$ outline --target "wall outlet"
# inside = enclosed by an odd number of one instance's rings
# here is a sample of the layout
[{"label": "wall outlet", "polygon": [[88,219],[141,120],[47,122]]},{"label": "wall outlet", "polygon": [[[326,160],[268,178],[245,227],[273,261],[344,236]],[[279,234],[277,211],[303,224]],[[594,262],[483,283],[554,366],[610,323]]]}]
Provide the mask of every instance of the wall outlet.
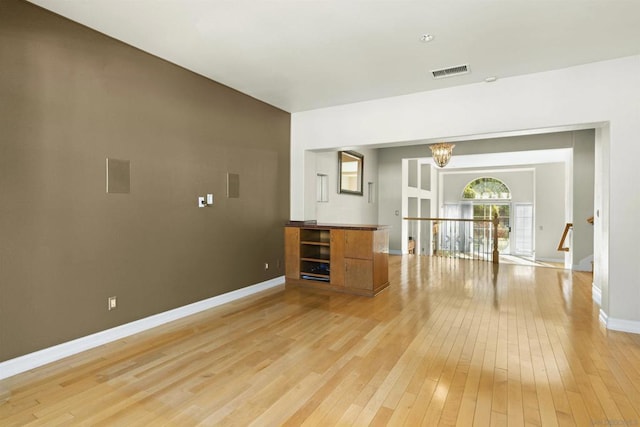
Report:
[{"label": "wall outlet", "polygon": [[117,297],[113,296],[108,298],[108,311],[110,311],[116,308],[117,306]]},{"label": "wall outlet", "polygon": [[200,196],[199,198],[198,196],[198,207],[201,208],[206,207],[207,205],[204,196]]},{"label": "wall outlet", "polygon": [[268,270],[269,270],[269,263],[266,263],[265,261],[264,266],[265,271]]}]

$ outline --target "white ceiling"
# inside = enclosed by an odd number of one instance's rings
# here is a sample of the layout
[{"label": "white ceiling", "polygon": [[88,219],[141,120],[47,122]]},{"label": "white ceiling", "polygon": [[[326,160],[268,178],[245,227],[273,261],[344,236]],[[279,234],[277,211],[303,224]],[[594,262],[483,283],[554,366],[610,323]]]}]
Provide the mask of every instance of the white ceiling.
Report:
[{"label": "white ceiling", "polygon": [[[433,1],[373,0],[251,0],[30,0],[31,2],[289,112],[293,112],[479,82],[492,75],[500,78],[543,71],[625,56],[640,54],[640,1],[600,0],[567,1],[515,0]],[[438,80],[431,78],[430,70],[469,63],[470,74]],[[426,32],[435,36],[431,43],[422,43],[419,37]]]}]

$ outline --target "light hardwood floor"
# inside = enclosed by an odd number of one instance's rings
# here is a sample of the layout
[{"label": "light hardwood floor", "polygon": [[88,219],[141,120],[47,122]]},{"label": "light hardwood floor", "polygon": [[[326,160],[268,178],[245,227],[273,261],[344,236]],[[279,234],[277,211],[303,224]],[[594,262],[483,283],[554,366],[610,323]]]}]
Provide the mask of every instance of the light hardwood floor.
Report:
[{"label": "light hardwood floor", "polygon": [[374,298],[278,288],[202,313],[5,380],[1,385],[10,392],[8,401],[0,405],[0,425],[198,425],[372,425],[545,426],[640,425],[640,336],[604,330],[598,321],[598,308],[591,301],[591,275],[555,269],[501,264],[496,275],[491,263],[462,261],[415,256],[391,257],[390,262],[391,286]]}]

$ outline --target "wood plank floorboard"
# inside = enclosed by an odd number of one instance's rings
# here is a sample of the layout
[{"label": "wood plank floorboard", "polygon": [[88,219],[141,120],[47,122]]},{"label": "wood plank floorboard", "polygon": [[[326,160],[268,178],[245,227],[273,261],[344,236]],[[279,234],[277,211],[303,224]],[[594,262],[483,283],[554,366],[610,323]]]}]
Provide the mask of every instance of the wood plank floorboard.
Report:
[{"label": "wood plank floorboard", "polygon": [[413,256],[390,256],[390,287],[374,298],[310,290],[279,287],[164,325],[1,381],[0,426],[80,425],[101,426],[193,426],[197,425],[262,426],[559,426],[640,425],[640,335],[609,331],[598,322],[598,308],[591,299],[591,274],[513,264],[492,265],[486,262]]}]

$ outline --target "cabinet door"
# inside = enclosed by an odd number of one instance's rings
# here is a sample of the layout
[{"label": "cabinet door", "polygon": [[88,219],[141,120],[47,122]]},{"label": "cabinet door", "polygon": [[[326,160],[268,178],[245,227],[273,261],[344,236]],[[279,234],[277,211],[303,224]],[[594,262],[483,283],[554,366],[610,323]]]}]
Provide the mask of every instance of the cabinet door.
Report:
[{"label": "cabinet door", "polygon": [[372,259],[373,239],[373,234],[371,231],[357,230],[345,230],[345,249],[344,256],[347,258]]},{"label": "cabinet door", "polygon": [[285,227],[284,244],[285,242],[285,277],[292,279],[300,279],[300,229],[296,227]]},{"label": "cabinet door", "polygon": [[345,258],[345,287],[355,289],[373,291],[373,272],[372,261],[352,258]]},{"label": "cabinet door", "polygon": [[330,253],[330,284],[334,286],[344,286],[344,257],[345,241],[344,230],[336,229],[331,230]]},{"label": "cabinet door", "polygon": [[388,275],[388,230],[379,230],[374,232],[373,257],[373,281],[374,289],[389,282]]}]

